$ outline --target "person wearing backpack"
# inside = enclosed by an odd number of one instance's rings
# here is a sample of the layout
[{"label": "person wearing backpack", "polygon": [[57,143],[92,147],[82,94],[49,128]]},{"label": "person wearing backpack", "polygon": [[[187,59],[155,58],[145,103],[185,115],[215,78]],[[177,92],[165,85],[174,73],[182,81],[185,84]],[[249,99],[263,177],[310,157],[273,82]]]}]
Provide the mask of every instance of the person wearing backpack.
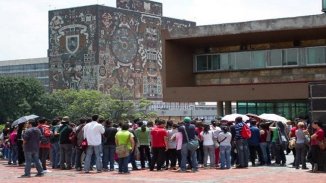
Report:
[{"label": "person wearing backpack", "polygon": [[242,117],[237,117],[235,120],[235,139],[237,154],[238,166],[237,164],[236,168],[244,168],[248,167],[249,154],[248,147],[248,143],[247,139],[244,138],[242,132],[246,127],[243,125],[247,125],[243,122]]},{"label": "person wearing backpack", "polygon": [[75,131],[76,137],[76,142],[75,147],[76,145],[76,150],[75,163],[75,167],[76,171],[80,171],[82,170],[82,166],[81,159],[82,154],[84,151],[81,146],[82,142],[84,138],[84,133],[83,129],[86,124],[86,120],[85,118],[81,118],[79,121],[79,125],[76,128],[76,133]]},{"label": "person wearing backpack", "polygon": [[50,143],[50,139],[51,133],[50,126],[47,125],[47,120],[45,119],[40,119],[39,121],[38,128],[40,129],[41,133],[41,137],[39,153],[39,157],[42,164],[43,169],[43,173],[46,173],[50,171],[48,169],[47,171],[46,162],[46,161],[49,155],[50,151],[51,144]]},{"label": "person wearing backpack", "polygon": [[69,118],[70,117],[66,116],[62,118],[61,125],[58,131],[59,135],[60,151],[60,169],[64,170],[68,169],[68,170],[72,168],[71,158],[72,152],[72,146],[69,136],[72,131],[72,129],[69,124]]},{"label": "person wearing backpack", "polygon": [[59,135],[58,131],[60,126],[59,125],[60,119],[55,119],[52,121],[52,125],[51,130],[52,134],[50,140],[51,146],[50,150],[51,150],[50,156],[51,154],[51,161],[52,169],[56,169],[59,168],[60,163],[59,142]]}]

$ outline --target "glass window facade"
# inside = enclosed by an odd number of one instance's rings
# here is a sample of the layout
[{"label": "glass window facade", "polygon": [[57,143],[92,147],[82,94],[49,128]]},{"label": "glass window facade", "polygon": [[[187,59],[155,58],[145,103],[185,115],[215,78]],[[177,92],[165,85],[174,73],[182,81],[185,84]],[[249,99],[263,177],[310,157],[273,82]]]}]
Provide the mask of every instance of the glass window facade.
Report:
[{"label": "glass window facade", "polygon": [[259,114],[266,113],[271,113],[278,114],[287,118],[288,119],[293,119],[300,116],[304,116],[308,115],[308,101],[302,100],[299,101],[277,101],[257,102],[237,102],[237,113],[244,114],[251,113],[261,115]]},{"label": "glass window facade", "polygon": [[321,65],[326,64],[326,47],[309,47],[307,48],[294,48],[284,49],[266,50],[256,51],[238,52],[210,54],[195,55],[195,72],[216,71],[256,69],[278,67],[294,67],[298,66]]},{"label": "glass window facade", "polygon": [[310,65],[314,65],[325,64],[326,62],[326,57],[325,50],[326,48],[324,47],[316,47],[314,48],[307,48],[307,64]]},{"label": "glass window facade", "polygon": [[23,77],[32,77],[38,79],[45,88],[47,91],[49,88],[49,67],[48,63],[40,63],[38,64],[30,64],[14,65],[10,65],[0,66],[0,76],[4,76]]}]

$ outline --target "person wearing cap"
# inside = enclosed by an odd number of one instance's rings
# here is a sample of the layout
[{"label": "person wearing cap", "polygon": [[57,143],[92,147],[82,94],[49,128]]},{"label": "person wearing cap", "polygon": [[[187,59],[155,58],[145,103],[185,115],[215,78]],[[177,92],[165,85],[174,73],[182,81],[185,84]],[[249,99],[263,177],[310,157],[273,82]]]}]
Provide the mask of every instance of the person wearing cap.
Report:
[{"label": "person wearing cap", "polygon": [[70,133],[73,131],[71,127],[69,125],[69,118],[68,116],[64,116],[61,122],[62,125],[60,127],[58,131],[59,135],[60,153],[60,169],[64,170],[67,169],[69,169],[68,170],[72,168],[71,156],[72,154],[72,144],[69,138]]},{"label": "person wearing cap", "polygon": [[[186,166],[188,154],[188,151],[187,145],[188,141],[189,141],[193,140],[197,138],[196,136],[195,125],[191,124],[190,125],[191,119],[190,117],[185,117],[183,121],[184,121],[185,125],[178,128],[178,131],[182,133],[183,139],[181,151],[181,164],[179,172],[186,172]],[[198,170],[198,166],[196,150],[192,150],[194,151],[189,151],[190,152],[190,156],[192,169],[193,172],[197,172]]]}]

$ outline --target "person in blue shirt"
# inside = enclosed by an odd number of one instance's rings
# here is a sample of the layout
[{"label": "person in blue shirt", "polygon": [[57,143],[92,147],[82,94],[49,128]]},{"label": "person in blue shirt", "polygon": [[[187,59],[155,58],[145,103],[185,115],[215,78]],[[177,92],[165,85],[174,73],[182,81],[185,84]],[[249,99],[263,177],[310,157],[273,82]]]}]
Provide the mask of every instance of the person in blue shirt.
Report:
[{"label": "person in blue shirt", "polygon": [[258,127],[256,125],[256,120],[252,119],[250,122],[250,126],[251,136],[248,140],[249,149],[250,153],[250,160],[252,164],[252,166],[256,166],[255,161],[258,153],[259,160],[261,166],[263,163],[262,152],[260,148],[260,131]]},{"label": "person in blue shirt", "polygon": [[248,149],[248,140],[244,139],[241,135],[241,130],[242,132],[243,125],[247,125],[243,122],[242,117],[237,117],[235,120],[235,137],[234,139],[236,144],[237,156],[237,160],[238,166],[237,164],[236,168],[244,168],[248,167],[249,152]]}]

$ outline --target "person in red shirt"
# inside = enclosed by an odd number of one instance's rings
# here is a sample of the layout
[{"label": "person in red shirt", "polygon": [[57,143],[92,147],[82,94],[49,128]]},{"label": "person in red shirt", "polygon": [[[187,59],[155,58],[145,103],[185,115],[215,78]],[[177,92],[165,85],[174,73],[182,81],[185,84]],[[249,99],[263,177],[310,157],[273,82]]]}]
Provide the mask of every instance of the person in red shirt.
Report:
[{"label": "person in red shirt", "polygon": [[[298,129],[297,126],[296,122],[292,121],[289,121],[289,122],[291,126],[291,128],[289,134],[289,138],[296,138],[296,130]],[[294,161],[291,163],[293,167],[295,166],[296,150],[295,148],[291,149],[288,146],[287,148],[287,155],[292,151],[293,153]]]},{"label": "person in red shirt", "polygon": [[162,169],[162,167],[165,161],[165,151],[169,150],[168,149],[167,137],[168,135],[167,131],[165,129],[165,121],[163,120],[159,120],[157,123],[157,127],[152,129],[151,134],[151,138],[152,152],[153,154],[150,166],[150,171],[153,171],[154,169],[155,164],[157,164],[157,171],[161,171]]},{"label": "person in red shirt", "polygon": [[312,170],[313,172],[317,172],[321,164],[322,160],[321,158],[323,158],[321,149],[319,147],[318,143],[324,139],[325,133],[323,129],[322,128],[322,122],[318,121],[314,121],[312,124],[312,128],[316,131],[314,133],[311,137],[311,152],[312,158],[311,156]]},{"label": "person in red shirt", "polygon": [[39,122],[38,128],[40,129],[42,136],[43,136],[48,140],[45,142],[46,141],[42,142],[42,141],[40,142],[39,157],[42,164],[43,172],[44,173],[50,172],[51,171],[47,170],[46,163],[46,161],[49,155],[51,145],[50,142],[50,137],[52,133],[50,129],[50,126],[47,125],[48,121],[45,119],[40,119]]}]

